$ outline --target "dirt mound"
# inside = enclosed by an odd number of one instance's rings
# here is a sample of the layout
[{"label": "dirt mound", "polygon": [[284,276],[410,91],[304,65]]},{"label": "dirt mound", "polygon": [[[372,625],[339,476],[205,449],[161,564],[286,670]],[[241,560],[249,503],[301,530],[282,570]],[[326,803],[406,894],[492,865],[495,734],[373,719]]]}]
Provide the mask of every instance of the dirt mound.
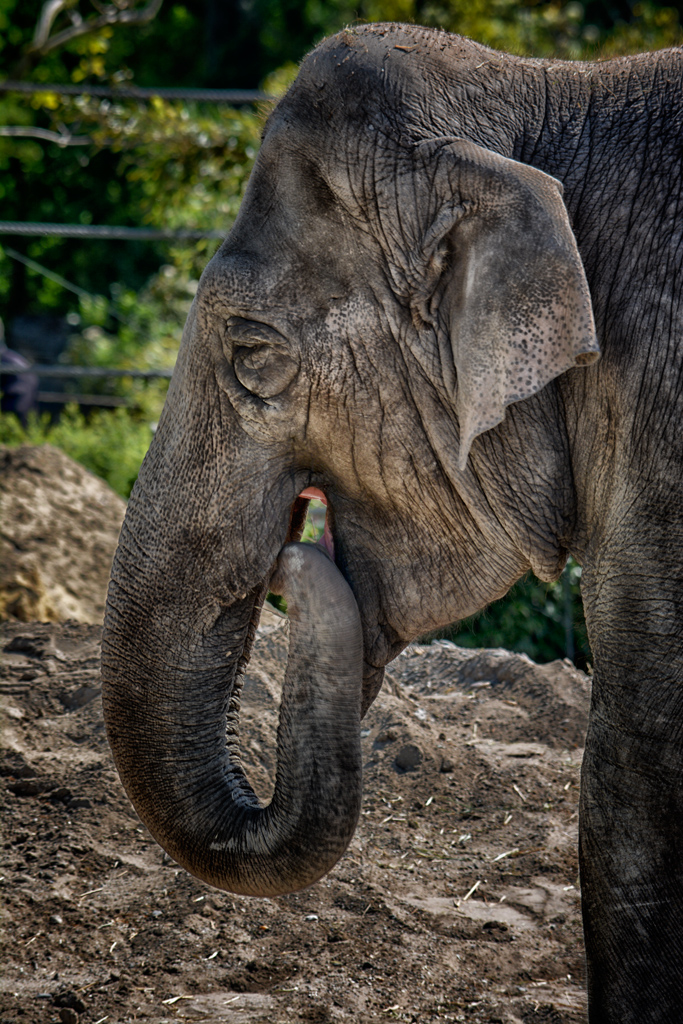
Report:
[{"label": "dirt mound", "polygon": [[[14,625],[2,626],[3,658],[0,683],[5,705],[3,789],[5,944],[5,971],[0,985],[0,1021],[148,1021],[267,1022],[471,1021],[486,1024],[577,1024],[585,1019],[577,859],[578,776],[590,681],[566,662],[537,667],[526,658],[500,651],[469,652],[443,643],[410,648],[390,666],[385,686],[363,724],[364,798],[360,826],[348,852],[329,876],[301,894],[256,901],[216,892],[178,868],[155,844],[130,807],[113,768],[103,728],[98,674],[99,628],[79,625]],[[244,687],[241,740],[244,764],[259,794],[267,800],[275,772],[275,734],[287,643],[287,623],[273,616],[261,624]]]},{"label": "dirt mound", "polygon": [[70,619],[90,623],[102,622],[110,569],[125,509],[125,503],[102,481],[51,445],[36,447],[0,448],[0,520],[3,526],[0,541],[0,619],[34,620],[55,622]]}]

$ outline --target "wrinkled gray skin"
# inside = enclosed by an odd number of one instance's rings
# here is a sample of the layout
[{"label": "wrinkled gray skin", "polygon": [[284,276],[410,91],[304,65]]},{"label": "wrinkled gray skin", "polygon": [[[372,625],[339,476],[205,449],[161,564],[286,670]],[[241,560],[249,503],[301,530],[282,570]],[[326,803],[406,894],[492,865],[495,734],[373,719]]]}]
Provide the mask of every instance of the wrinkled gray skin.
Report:
[{"label": "wrinkled gray skin", "polygon": [[[472,613],[502,594],[530,567],[544,580],[557,579],[569,552],[582,563],[584,604],[595,665],[593,700],[583,773],[580,852],[591,1022],[679,1022],[683,1015],[683,551],[683,308],[683,54],[680,49],[592,65],[529,60],[502,55],[460,38],[405,26],[367,26],[327,39],[305,60],[296,83],[272,114],[237,223],[201,278],[164,413],[129,506],[111,583],[103,655],[107,727],[122,779],[143,821],[179,862],[217,887],[263,895],[308,886],[335,862],[353,834],[360,800],[359,719],[381,685],[382,669],[413,637]],[[306,545],[284,548],[276,576],[295,617],[280,729],[277,787],[271,806],[260,808],[240,770],[237,749],[239,669],[246,660],[260,601],[286,538],[297,539],[306,503],[296,497],[309,485],[327,494],[336,565]]]}]

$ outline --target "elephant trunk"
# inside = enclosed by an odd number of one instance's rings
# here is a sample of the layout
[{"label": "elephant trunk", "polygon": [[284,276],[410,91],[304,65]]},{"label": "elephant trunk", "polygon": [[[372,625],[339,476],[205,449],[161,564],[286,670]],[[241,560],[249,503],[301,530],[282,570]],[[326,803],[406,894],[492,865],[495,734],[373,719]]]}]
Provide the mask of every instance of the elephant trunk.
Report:
[{"label": "elephant trunk", "polygon": [[240,894],[270,896],[296,891],[315,882],[339,860],[353,835],[360,810],[361,790],[360,716],[362,667],[361,620],[353,594],[340,572],[321,550],[306,544],[287,544],[280,553],[272,586],[286,597],[290,621],[290,647],[277,736],[277,775],[271,803],[261,806],[239,763],[239,688],[249,630],[257,603],[256,592],[201,621],[189,615],[172,618],[157,611],[153,624],[140,630],[132,624],[146,621],[130,570],[134,547],[124,528],[110,587],[102,654],[103,698],[108,735],[119,774],[135,808],[157,841],[188,871],[216,887]]}]

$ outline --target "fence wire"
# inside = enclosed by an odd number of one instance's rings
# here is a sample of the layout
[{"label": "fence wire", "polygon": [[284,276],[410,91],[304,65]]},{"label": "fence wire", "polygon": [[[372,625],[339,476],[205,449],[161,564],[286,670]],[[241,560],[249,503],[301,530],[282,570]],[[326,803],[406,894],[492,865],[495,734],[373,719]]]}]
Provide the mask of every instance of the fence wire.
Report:
[{"label": "fence wire", "polygon": [[0,82],[0,93],[15,92],[28,94],[49,93],[72,96],[87,95],[97,97],[115,99],[137,99],[146,101],[156,97],[169,100],[183,100],[221,104],[240,105],[261,102],[275,102],[275,98],[259,90],[235,89],[230,90],[191,88],[153,87],[149,88],[128,86],[112,87],[83,85],[42,84],[8,80]]},{"label": "fence wire", "polygon": [[147,241],[168,240],[196,241],[206,239],[225,239],[225,232],[217,231],[200,231],[188,229],[170,230],[121,226],[68,224],[52,223],[0,221],[0,235],[27,236],[39,237],[54,236],[69,238],[96,238],[108,240],[143,240]]}]

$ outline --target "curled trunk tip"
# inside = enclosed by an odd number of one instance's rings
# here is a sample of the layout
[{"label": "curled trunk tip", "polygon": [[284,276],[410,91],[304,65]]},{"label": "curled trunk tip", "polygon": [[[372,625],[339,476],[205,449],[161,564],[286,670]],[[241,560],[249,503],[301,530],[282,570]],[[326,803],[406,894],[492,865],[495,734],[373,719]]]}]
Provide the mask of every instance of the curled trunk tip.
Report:
[{"label": "curled trunk tip", "polygon": [[[117,591],[128,586],[126,559],[117,559],[103,648],[103,696],[108,735],[122,780],[140,817],[161,845],[186,869],[216,887],[243,894],[270,896],[298,890],[315,882],[338,861],[353,836],[359,814],[362,788],[360,721],[363,655],[360,617],[353,594],[335,564],[313,544],[287,544],[278,557],[274,581],[289,605],[290,643],[277,738],[277,773],[272,801],[261,807],[241,767],[228,709],[241,651],[234,652],[227,671],[215,654],[226,641],[214,633],[174,636],[172,626],[152,635],[137,622],[142,603],[117,600]],[[241,603],[230,608],[213,629],[224,636],[246,635],[251,610]]]}]

